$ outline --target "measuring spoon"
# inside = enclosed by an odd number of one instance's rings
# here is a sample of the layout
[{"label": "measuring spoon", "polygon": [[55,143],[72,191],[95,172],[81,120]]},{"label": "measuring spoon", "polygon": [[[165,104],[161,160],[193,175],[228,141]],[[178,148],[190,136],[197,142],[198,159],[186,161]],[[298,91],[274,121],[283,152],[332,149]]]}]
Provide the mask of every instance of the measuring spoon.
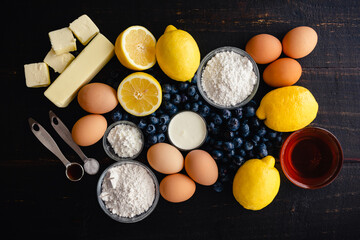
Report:
[{"label": "measuring spoon", "polygon": [[31,130],[33,133],[43,145],[62,161],[66,168],[65,172],[68,179],[72,181],[78,181],[82,178],[84,174],[84,170],[82,166],[79,164],[75,162],[69,162],[62,153],[54,140],[46,130],[36,121],[32,118],[29,118],[28,120]]},{"label": "measuring spoon", "polygon": [[89,174],[89,175],[93,175],[97,173],[99,169],[99,163],[96,159],[92,158],[88,158],[82,151],[79,146],[75,143],[70,132],[63,122],[56,116],[54,112],[50,110],[49,112],[49,116],[51,121],[51,124],[55,130],[66,143],[75,151],[84,162],[84,166],[85,172]]}]

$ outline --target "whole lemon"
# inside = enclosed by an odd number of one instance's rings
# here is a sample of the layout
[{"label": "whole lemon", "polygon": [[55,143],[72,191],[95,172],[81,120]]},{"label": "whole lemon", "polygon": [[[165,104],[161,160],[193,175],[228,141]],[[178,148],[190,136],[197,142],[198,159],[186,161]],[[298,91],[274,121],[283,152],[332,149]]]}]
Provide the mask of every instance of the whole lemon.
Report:
[{"label": "whole lemon", "polygon": [[278,193],[280,185],[280,176],[278,170],[274,167],[275,161],[273,157],[269,155],[261,159],[252,159],[245,162],[238,170],[234,178],[233,183],[233,194],[236,200],[245,208],[249,210],[260,210],[270,204]]},{"label": "whole lemon", "polygon": [[192,79],[199,66],[200,62],[200,52],[197,44],[193,37],[186,31],[180,30],[171,25],[167,26],[163,35],[159,39],[156,45],[156,58],[159,65],[163,72],[169,77],[174,80],[179,81],[188,81]]},{"label": "whole lemon", "polygon": [[273,90],[266,94],[261,101],[260,105],[256,112],[257,117],[262,120],[265,119],[265,125],[273,130],[281,132],[290,132],[298,130],[305,127],[315,119],[318,111],[318,104],[311,92],[306,88],[299,86],[287,86],[289,87],[284,87]]}]

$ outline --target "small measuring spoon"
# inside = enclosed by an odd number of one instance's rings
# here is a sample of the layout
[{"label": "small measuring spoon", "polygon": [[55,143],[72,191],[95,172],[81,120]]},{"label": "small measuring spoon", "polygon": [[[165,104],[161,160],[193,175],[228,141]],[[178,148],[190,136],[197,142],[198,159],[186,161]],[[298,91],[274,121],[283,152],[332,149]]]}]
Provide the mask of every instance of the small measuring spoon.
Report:
[{"label": "small measuring spoon", "polygon": [[93,175],[97,173],[99,169],[99,163],[96,159],[92,158],[88,158],[82,151],[79,146],[75,143],[70,132],[63,122],[56,116],[54,112],[50,110],[49,112],[49,116],[51,121],[51,124],[55,130],[66,143],[75,151],[84,162],[84,166],[85,172],[89,174],[89,175]]},{"label": "small measuring spoon", "polygon": [[36,121],[32,118],[29,118],[28,120],[31,130],[41,143],[56,156],[60,159],[65,166],[66,167],[66,171],[65,172],[68,179],[72,181],[78,181],[82,178],[84,174],[84,170],[82,166],[79,164],[75,162],[69,162],[62,153],[54,140],[46,130]]}]

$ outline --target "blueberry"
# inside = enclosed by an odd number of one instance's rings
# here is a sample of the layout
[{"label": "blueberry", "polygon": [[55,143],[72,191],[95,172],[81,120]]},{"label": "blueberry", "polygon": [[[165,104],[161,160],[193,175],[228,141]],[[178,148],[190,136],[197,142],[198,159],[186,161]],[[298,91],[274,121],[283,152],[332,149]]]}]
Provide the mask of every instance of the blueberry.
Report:
[{"label": "blueberry", "polygon": [[199,106],[203,105],[203,101],[199,100],[196,102],[200,105]]},{"label": "blueberry", "polygon": [[176,106],[174,104],[170,110],[168,110],[169,115],[173,115],[177,113],[178,111],[178,107]]},{"label": "blueberry", "polygon": [[238,119],[236,118],[230,118],[228,122],[227,121],[227,126],[230,131],[237,131],[239,129],[240,125],[240,123]]},{"label": "blueberry", "polygon": [[222,130],[222,136],[224,140],[229,141],[230,141],[234,138],[235,134],[234,132],[228,130],[224,130],[223,132]]},{"label": "blueberry", "polygon": [[239,131],[241,135],[241,136],[246,137],[250,134],[250,128],[248,124],[244,123],[240,125]]},{"label": "blueberry", "polygon": [[166,133],[167,129],[167,125],[161,125],[157,127],[158,134],[159,133]]},{"label": "blueberry", "polygon": [[187,90],[187,94],[189,97],[193,97],[196,93],[196,86],[190,86]]},{"label": "blueberry", "polygon": [[189,81],[193,84],[196,84],[197,82],[197,75],[195,73],[194,77]]},{"label": "blueberry", "polygon": [[237,148],[241,147],[241,146],[243,143],[243,141],[241,137],[236,137],[233,139],[234,147]]},{"label": "blueberry", "polygon": [[251,159],[255,158],[255,154],[254,154],[253,150],[251,150],[247,152],[246,157],[247,159]]},{"label": "blueberry", "polygon": [[255,114],[255,108],[249,105],[247,105],[244,110],[244,115],[247,117],[253,117]]},{"label": "blueberry", "polygon": [[150,116],[149,121],[151,124],[155,125],[159,124],[159,118],[158,118],[154,116]]},{"label": "blueberry", "polygon": [[182,100],[180,95],[178,94],[174,94],[172,98],[172,103],[176,105],[180,104]]},{"label": "blueberry", "polygon": [[145,130],[145,133],[149,135],[155,133],[156,129],[156,127],[152,124],[148,124]]},{"label": "blueberry", "polygon": [[147,127],[147,122],[145,118],[144,118],[140,120],[138,124],[138,127],[141,129],[145,129],[146,125]]},{"label": "blueberry", "polygon": [[233,149],[229,151],[228,151],[226,156],[229,158],[232,158],[235,154],[235,150]]},{"label": "blueberry", "polygon": [[282,142],[282,137],[283,136],[279,135],[275,138],[275,142],[277,146],[281,146]]},{"label": "blueberry", "polygon": [[260,140],[260,136],[256,135],[253,135],[251,138],[251,140],[255,143],[259,142]]},{"label": "blueberry", "polygon": [[200,105],[199,110],[199,114],[204,117],[207,117],[209,115],[210,111],[210,107],[209,107],[206,105]]},{"label": "blueberry", "polygon": [[166,93],[170,93],[172,89],[172,86],[169,84],[164,84],[162,87],[162,92]]},{"label": "blueberry", "polygon": [[223,119],[225,119],[226,120],[231,118],[231,111],[226,109],[222,110],[222,115],[221,115]]},{"label": "blueberry", "polygon": [[216,160],[217,160],[221,159],[224,155],[222,151],[220,150],[214,150],[211,152],[211,156]]},{"label": "blueberry", "polygon": [[165,110],[169,111],[170,110],[175,106],[175,105],[169,102],[165,102],[164,105]]},{"label": "blueberry", "polygon": [[165,102],[170,101],[171,97],[170,93],[164,93],[163,96],[163,101]]},{"label": "blueberry", "polygon": [[241,119],[243,115],[243,110],[240,106],[240,108],[236,108],[234,111],[234,116],[238,118],[239,119]]},{"label": "blueberry", "polygon": [[244,145],[244,149],[247,151],[249,151],[253,149],[253,143],[249,141],[245,141]]},{"label": "blueberry", "polygon": [[122,120],[123,114],[119,111],[115,111],[114,113],[113,111],[112,117],[113,121],[116,121],[114,122]]},{"label": "blueberry", "polygon": [[222,177],[226,176],[228,174],[228,170],[226,165],[225,164],[221,164],[218,169],[219,173],[219,176]]},{"label": "blueberry", "polygon": [[161,133],[157,135],[157,142],[162,143],[160,142],[164,142],[166,138],[164,133]]},{"label": "blueberry", "polygon": [[184,103],[188,101],[189,99],[187,95],[183,93],[181,95],[181,102]]},{"label": "blueberry", "polygon": [[191,110],[195,112],[198,112],[199,108],[199,105],[195,102],[191,104]]},{"label": "blueberry", "polygon": [[213,189],[217,192],[222,192],[223,190],[223,184],[221,182],[217,181],[213,186]]},{"label": "blueberry", "polygon": [[191,108],[191,104],[190,103],[186,103],[184,106],[185,111],[186,110],[190,110]]},{"label": "blueberry", "polygon": [[224,176],[220,178],[220,182],[224,183],[225,182],[229,182],[230,181],[230,177],[231,176],[228,175]]},{"label": "blueberry", "polygon": [[211,133],[213,133],[214,129],[216,128],[215,124],[212,122],[210,122],[207,126],[208,131]]},{"label": "blueberry", "polygon": [[266,148],[262,148],[264,149],[261,149],[258,153],[261,158],[263,158],[267,156],[268,154],[268,152]]},{"label": "blueberry", "polygon": [[162,125],[168,124],[169,120],[170,122],[170,117],[168,115],[164,114],[162,114],[161,116],[160,114],[159,120],[159,124]]},{"label": "blueberry", "polygon": [[191,96],[191,100],[194,102],[195,102],[199,101],[200,95],[196,93],[194,96]]},{"label": "blueberry", "polygon": [[231,142],[224,142],[223,146],[224,150],[229,151],[234,149],[234,144]]},{"label": "blueberry", "polygon": [[216,114],[212,117],[212,121],[216,124],[214,125],[221,125],[222,123],[223,122],[221,117],[217,114]]},{"label": "blueberry", "polygon": [[130,117],[129,114],[125,113],[123,113],[122,120],[129,120]]},{"label": "blueberry", "polygon": [[149,145],[153,145],[157,143],[158,139],[156,135],[149,135],[147,138],[147,142]]},{"label": "blueberry", "polygon": [[258,128],[260,126],[260,122],[258,118],[256,117],[252,117],[254,118],[251,118],[249,122],[251,127],[254,128]]},{"label": "blueberry", "polygon": [[220,149],[222,149],[223,145],[223,141],[217,140],[217,142],[216,140],[214,144],[215,148]]},{"label": "blueberry", "polygon": [[262,137],[266,134],[266,130],[265,127],[260,127],[257,132],[256,135],[260,136],[258,137]]},{"label": "blueberry", "polygon": [[233,164],[234,162],[237,166],[241,166],[245,161],[244,157],[243,157],[239,155],[234,155],[232,159],[233,159]]},{"label": "blueberry", "polygon": [[246,153],[244,149],[238,149],[237,151],[238,155],[242,156],[243,157],[247,156],[246,155]]},{"label": "blueberry", "polygon": [[189,83],[185,82],[181,82],[179,85],[179,88],[177,88],[181,91],[185,91],[189,86]]},{"label": "blueberry", "polygon": [[172,85],[170,93],[173,94],[177,94],[179,91],[176,85]]},{"label": "blueberry", "polygon": [[268,131],[266,135],[269,139],[275,139],[277,135],[277,133],[273,131]]}]

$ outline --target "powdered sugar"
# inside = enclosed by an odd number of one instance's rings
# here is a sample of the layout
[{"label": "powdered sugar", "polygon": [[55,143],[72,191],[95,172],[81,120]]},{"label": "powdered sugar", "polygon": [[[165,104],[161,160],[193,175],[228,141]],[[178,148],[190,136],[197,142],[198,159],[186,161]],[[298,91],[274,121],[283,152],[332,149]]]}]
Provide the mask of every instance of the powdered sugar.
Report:
[{"label": "powdered sugar", "polygon": [[232,51],[225,51],[218,53],[208,61],[201,77],[201,85],[207,96],[214,102],[222,106],[229,107],[233,106],[245,100],[251,93],[257,81],[257,77],[253,69],[252,62],[246,57]]},{"label": "powdered sugar", "polygon": [[152,178],[145,168],[139,165],[126,163],[114,167],[110,169],[105,176],[102,184],[102,188],[100,196],[106,207],[108,209],[114,214],[124,217],[131,218],[142,213],[147,211],[153,203],[155,198],[155,185]]}]

